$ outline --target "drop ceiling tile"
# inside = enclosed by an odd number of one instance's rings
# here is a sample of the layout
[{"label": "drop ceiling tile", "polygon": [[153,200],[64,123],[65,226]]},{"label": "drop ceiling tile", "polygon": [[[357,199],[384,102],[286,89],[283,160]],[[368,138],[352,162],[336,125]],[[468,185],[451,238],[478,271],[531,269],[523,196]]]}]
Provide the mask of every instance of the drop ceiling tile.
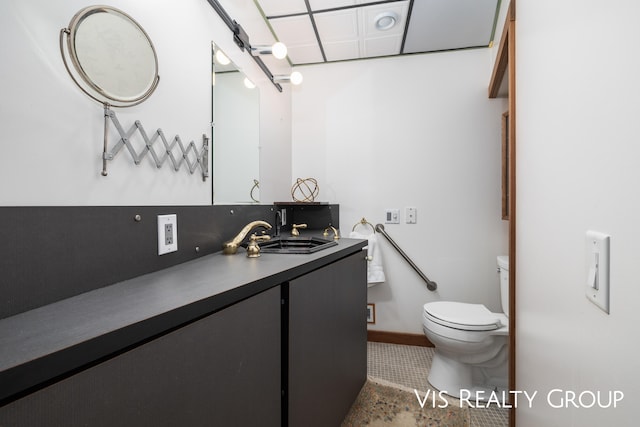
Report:
[{"label": "drop ceiling tile", "polygon": [[310,6],[312,11],[323,10],[335,8],[340,7],[351,6],[355,5],[361,1],[353,0],[309,0]]},{"label": "drop ceiling tile", "polygon": [[408,53],[462,48],[488,45],[490,41],[498,0],[421,0],[414,3],[410,22],[405,43],[404,53]]},{"label": "drop ceiling tile", "polygon": [[[493,29],[498,0],[419,0],[413,2],[411,19],[408,18],[410,0],[381,2],[377,0],[308,0],[311,10],[319,11],[313,14],[322,47],[318,44],[312,23],[306,12],[305,0],[257,0],[263,9],[278,39],[284,42],[289,48],[289,58],[293,64],[324,62],[321,50],[329,61],[401,54],[402,38],[407,21],[409,25],[404,53],[426,52],[488,45]],[[396,26],[388,30],[375,29],[375,18],[385,12],[392,12],[398,15]]]},{"label": "drop ceiling tile", "polygon": [[362,57],[371,57],[395,55],[399,54],[402,43],[402,34],[387,37],[369,38],[363,40]]},{"label": "drop ceiling tile", "polygon": [[341,41],[357,41],[359,37],[358,13],[356,9],[347,9],[338,11],[314,14],[314,17],[320,38],[324,46],[326,42]]},{"label": "drop ceiling tile", "polygon": [[289,48],[288,52],[288,56],[292,63],[295,65],[323,62],[322,54],[319,47],[317,43],[309,45],[299,45]]},{"label": "drop ceiling tile", "polygon": [[307,11],[306,5],[304,0],[258,0],[258,3],[267,17],[287,15],[298,13],[306,13]]},{"label": "drop ceiling tile", "polygon": [[281,41],[289,48],[296,46],[305,45],[316,44],[317,42],[314,30],[308,15],[304,15],[300,16],[297,16],[281,18],[273,18],[268,20],[274,30],[279,40]]},{"label": "drop ceiling tile", "polygon": [[319,62],[323,62],[322,54],[316,38],[314,30],[308,15],[302,15],[292,17],[274,18],[268,20],[277,35],[278,39],[286,45],[288,49],[288,56],[293,64],[302,64]]},{"label": "drop ceiling tile", "polygon": [[323,46],[327,61],[336,61],[352,59],[361,57],[360,52],[359,42],[357,39],[347,41],[323,43]]}]

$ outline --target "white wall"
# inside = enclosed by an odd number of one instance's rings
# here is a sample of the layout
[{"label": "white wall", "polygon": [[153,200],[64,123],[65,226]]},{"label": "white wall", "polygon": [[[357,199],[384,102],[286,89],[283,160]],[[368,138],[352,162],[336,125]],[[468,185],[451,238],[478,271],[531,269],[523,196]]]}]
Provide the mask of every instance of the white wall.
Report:
[{"label": "white wall", "polygon": [[[424,303],[440,299],[482,303],[494,310],[500,310],[495,257],[507,251],[507,226],[501,219],[500,189],[501,115],[506,107],[505,100],[488,100],[487,89],[492,61],[489,49],[472,50],[301,67],[305,83],[293,89],[293,178],[316,177],[320,186],[319,200],[340,203],[342,235],[348,235],[353,225],[364,216],[373,224],[384,222],[384,208],[401,208],[402,225],[386,225],[387,231],[439,287],[436,293],[429,292],[424,283],[385,240],[381,246],[387,277],[386,283],[370,288],[368,301],[376,304],[376,323],[371,329],[421,334],[421,310]],[[404,225],[404,209],[408,206],[418,207],[418,225]]]},{"label": "white wall", "polygon": [[[0,80],[3,165],[0,169],[0,205],[139,205],[186,204],[205,205],[211,203],[211,177],[205,182],[196,174],[192,176],[183,169],[175,173],[167,164],[158,171],[148,156],[137,168],[127,153],[121,152],[109,165],[109,177],[100,176],[103,132],[103,107],[89,98],[74,85],[64,68],[58,45],[59,30],[68,25],[73,15],[82,8],[95,3],[84,0],[58,1],[33,0],[28,2],[9,0],[0,3],[0,29],[3,40],[1,54],[4,59]],[[211,135],[210,122],[210,43],[214,39],[261,89],[261,102],[273,109],[269,114],[282,117],[281,121],[261,124],[262,146],[267,155],[281,152],[283,143],[290,135],[290,108],[288,95],[277,92],[247,54],[240,51],[233,42],[231,32],[205,0],[166,1],[150,1],[112,0],[108,3],[130,14],[145,28],[157,50],[161,80],[155,93],[140,106],[116,110],[120,121],[128,129],[135,120],[140,120],[148,133],[160,128],[171,138],[178,133],[185,143],[194,140],[200,147],[202,134]],[[241,8],[232,16],[239,21],[261,22],[256,8]],[[290,168],[260,171],[267,176],[274,174],[273,182],[290,181]],[[278,192],[266,184],[268,194]]]},{"label": "white wall", "polygon": [[[517,388],[545,394],[555,388],[577,392],[622,390],[626,397],[617,409],[553,409],[542,396],[533,408],[517,407],[518,427],[561,426],[634,426],[638,424],[637,403],[640,399],[640,364],[637,327],[640,323],[638,273],[640,199],[639,136],[640,60],[638,53],[640,3],[633,1],[602,2],[591,0],[519,0],[517,11],[517,251]],[[607,315],[585,298],[586,267],[585,256],[585,233],[589,228],[611,234],[611,313]]]}]

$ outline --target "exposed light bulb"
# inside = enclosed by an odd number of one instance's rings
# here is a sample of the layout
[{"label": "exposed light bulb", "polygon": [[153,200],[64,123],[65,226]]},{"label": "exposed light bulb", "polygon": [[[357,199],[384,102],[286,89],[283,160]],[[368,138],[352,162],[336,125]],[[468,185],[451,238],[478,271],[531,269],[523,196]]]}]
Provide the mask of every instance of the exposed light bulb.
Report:
[{"label": "exposed light bulb", "polygon": [[303,76],[300,72],[296,71],[295,71],[291,73],[290,78],[291,84],[296,85],[297,85],[301,84],[303,80]]},{"label": "exposed light bulb", "polygon": [[272,47],[272,54],[275,58],[280,59],[284,59],[287,55],[288,50],[285,44],[281,42],[276,42]]}]

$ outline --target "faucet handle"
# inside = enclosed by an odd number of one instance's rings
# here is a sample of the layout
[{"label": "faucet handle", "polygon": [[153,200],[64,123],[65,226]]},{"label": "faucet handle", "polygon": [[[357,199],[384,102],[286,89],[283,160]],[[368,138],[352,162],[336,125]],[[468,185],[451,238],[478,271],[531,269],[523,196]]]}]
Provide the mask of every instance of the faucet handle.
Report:
[{"label": "faucet handle", "polygon": [[292,228],[291,235],[294,236],[299,236],[300,234],[298,229],[305,229],[307,228],[307,224],[306,223],[304,224],[292,224]]},{"label": "faucet handle", "polygon": [[335,227],[331,226],[330,226],[324,229],[323,235],[324,237],[328,237],[329,233],[329,230],[332,230],[334,234],[333,240],[337,240],[340,238],[338,230]]},{"label": "faucet handle", "polygon": [[257,241],[263,241],[270,240],[270,236],[265,234],[258,236],[255,233],[251,234],[249,239],[249,243],[246,250],[247,254],[247,257],[254,258],[260,256],[260,247]]},{"label": "faucet handle", "polygon": [[270,240],[271,236],[267,234],[264,234],[267,232],[263,230],[261,235],[257,235],[254,233],[250,235],[250,242],[253,241],[263,241]]}]

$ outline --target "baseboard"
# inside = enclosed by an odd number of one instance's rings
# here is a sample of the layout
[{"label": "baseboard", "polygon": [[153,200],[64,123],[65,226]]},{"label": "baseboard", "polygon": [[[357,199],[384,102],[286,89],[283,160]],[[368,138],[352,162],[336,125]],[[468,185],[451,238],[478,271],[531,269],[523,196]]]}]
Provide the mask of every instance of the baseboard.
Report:
[{"label": "baseboard", "polygon": [[373,342],[379,342],[386,343],[407,345],[427,347],[434,347],[433,343],[428,340],[424,334],[415,334],[394,332],[373,330],[367,330],[367,340]]}]

